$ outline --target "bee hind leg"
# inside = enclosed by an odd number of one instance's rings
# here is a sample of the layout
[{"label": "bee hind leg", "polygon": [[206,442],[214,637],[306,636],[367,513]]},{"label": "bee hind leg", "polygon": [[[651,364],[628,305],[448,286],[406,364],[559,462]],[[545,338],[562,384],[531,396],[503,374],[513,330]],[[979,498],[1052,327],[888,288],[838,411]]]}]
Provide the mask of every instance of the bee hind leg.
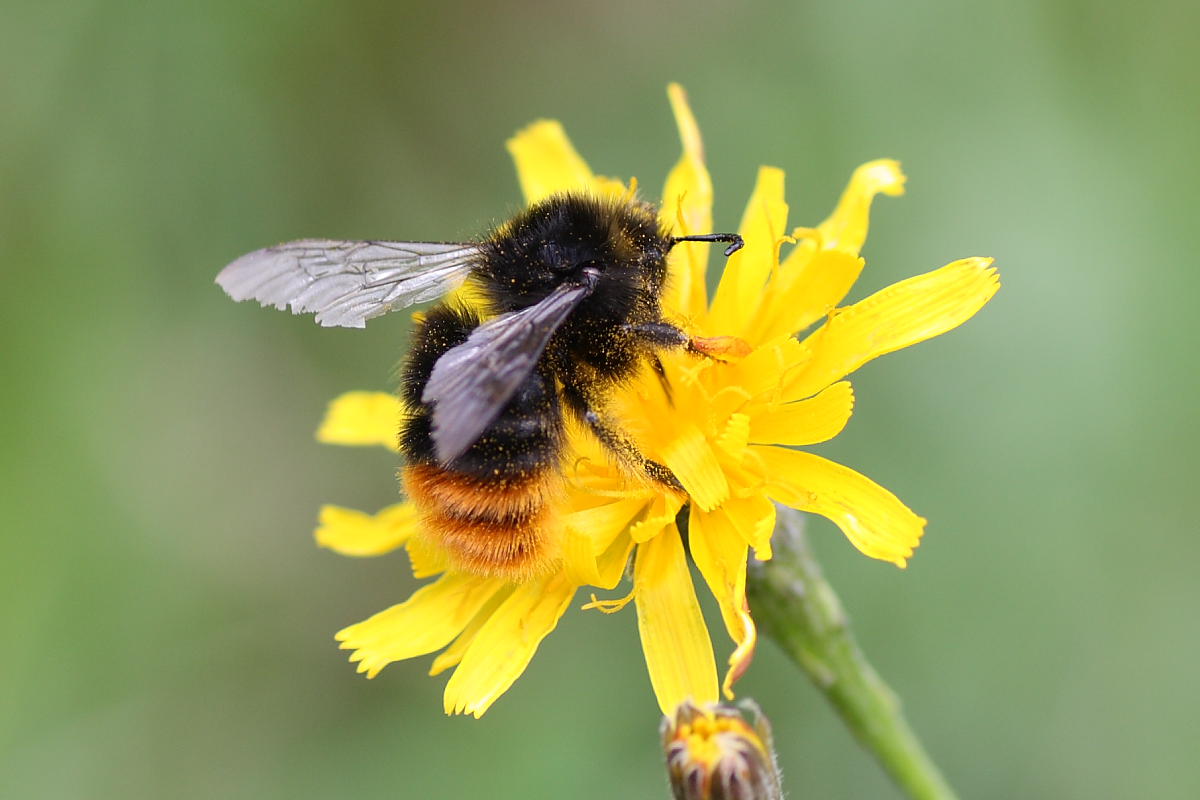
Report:
[{"label": "bee hind leg", "polygon": [[621,433],[612,425],[605,421],[599,413],[589,409],[583,417],[592,432],[603,445],[623,462],[645,475],[652,480],[680,492],[685,492],[684,488],[678,479],[668,467],[644,456],[633,442]]},{"label": "bee hind leg", "polygon": [[633,470],[639,472],[654,481],[677,491],[684,492],[683,486],[668,467],[643,455],[635,443],[618,430],[617,426],[596,409],[588,399],[586,390],[572,383],[564,383],[563,388],[563,398],[566,403],[588,427],[604,447],[622,463]]}]

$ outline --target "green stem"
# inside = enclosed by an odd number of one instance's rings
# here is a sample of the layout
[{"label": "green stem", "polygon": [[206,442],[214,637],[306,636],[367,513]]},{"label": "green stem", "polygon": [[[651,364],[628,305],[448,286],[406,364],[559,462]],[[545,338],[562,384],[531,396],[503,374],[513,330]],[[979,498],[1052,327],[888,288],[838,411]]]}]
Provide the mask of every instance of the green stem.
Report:
[{"label": "green stem", "polygon": [[773,540],[774,557],[768,562],[751,562],[746,585],[753,615],[763,632],[775,639],[830,701],[858,740],[873,754],[900,788],[913,800],[954,800],[955,795],[903,717],[898,699],[867,661],[852,635],[846,613],[831,586],[825,580],[803,534],[803,516],[798,512],[780,507],[777,527]]}]

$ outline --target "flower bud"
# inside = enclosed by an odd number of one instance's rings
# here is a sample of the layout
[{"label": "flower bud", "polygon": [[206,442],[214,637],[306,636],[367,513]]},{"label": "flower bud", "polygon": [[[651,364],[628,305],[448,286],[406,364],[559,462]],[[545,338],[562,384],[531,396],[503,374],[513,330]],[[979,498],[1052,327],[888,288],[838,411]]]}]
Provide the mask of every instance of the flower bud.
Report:
[{"label": "flower bud", "polygon": [[[782,800],[783,796],[768,721],[752,701],[744,700],[736,706],[722,704],[700,707],[687,700],[676,709],[674,719],[664,718],[661,729],[669,781],[675,800]],[[746,720],[741,711],[747,711],[752,721]]]}]

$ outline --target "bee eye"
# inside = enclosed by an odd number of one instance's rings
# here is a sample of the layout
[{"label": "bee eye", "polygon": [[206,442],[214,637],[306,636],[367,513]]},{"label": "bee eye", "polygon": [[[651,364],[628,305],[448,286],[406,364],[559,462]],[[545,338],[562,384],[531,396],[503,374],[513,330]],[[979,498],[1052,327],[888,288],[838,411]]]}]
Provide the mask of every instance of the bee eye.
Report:
[{"label": "bee eye", "polygon": [[556,242],[549,241],[542,244],[539,252],[540,260],[552,270],[558,272],[571,270],[575,266],[570,263],[562,249]]}]

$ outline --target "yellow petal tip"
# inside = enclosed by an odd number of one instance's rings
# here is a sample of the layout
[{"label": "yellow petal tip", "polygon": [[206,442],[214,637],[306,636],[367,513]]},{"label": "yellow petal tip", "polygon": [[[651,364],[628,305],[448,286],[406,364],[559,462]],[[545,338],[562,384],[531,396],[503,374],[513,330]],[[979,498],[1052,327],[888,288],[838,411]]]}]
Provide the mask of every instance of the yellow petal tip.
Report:
[{"label": "yellow petal tip", "polygon": [[590,188],[594,188],[595,178],[589,167],[572,145],[561,123],[556,120],[542,119],[534,122],[521,129],[505,143],[515,164],[526,203],[535,203],[559,192]]},{"label": "yellow petal tip", "polygon": [[404,407],[399,399],[387,392],[353,391],[342,394],[331,402],[315,435],[316,440],[321,443],[358,446],[369,445],[381,445],[393,450],[398,450],[398,431]]},{"label": "yellow petal tip", "polygon": [[668,86],[668,97],[677,126],[684,153],[703,161],[703,146],[698,124],[691,109],[686,92],[680,84],[672,82]]},{"label": "yellow petal tip", "polygon": [[558,120],[548,119],[538,119],[517,130],[512,137],[506,140],[506,148],[515,156],[523,147],[539,143],[552,142],[556,144],[566,137],[562,124]]},{"label": "yellow petal tip", "polygon": [[333,505],[325,505],[320,508],[317,526],[314,531],[314,539],[319,546],[347,556],[361,557],[385,554],[402,545],[415,530],[418,522],[415,509],[405,503],[384,509],[375,515]]},{"label": "yellow petal tip", "polygon": [[862,180],[864,185],[874,191],[891,196],[899,196],[904,194],[907,177],[902,170],[900,162],[894,159],[878,159],[861,165],[856,171],[855,178]]}]

